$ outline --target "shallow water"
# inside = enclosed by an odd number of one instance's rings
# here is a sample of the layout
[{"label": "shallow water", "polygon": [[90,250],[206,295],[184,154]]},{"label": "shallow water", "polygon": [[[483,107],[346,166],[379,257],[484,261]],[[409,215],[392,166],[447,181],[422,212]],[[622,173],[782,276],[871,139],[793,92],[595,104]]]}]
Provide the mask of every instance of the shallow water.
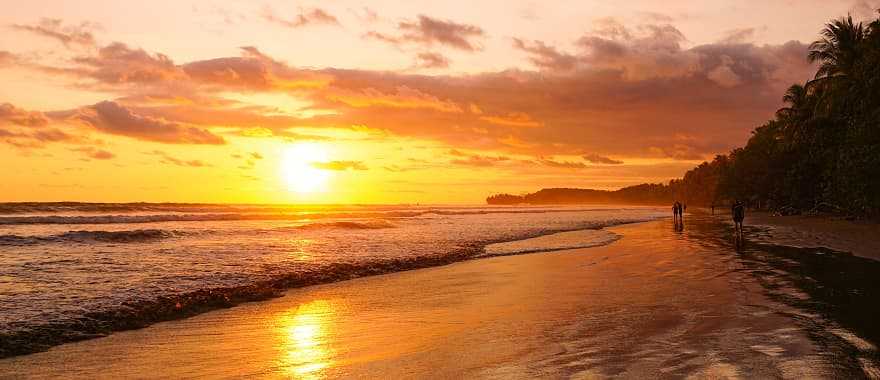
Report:
[{"label": "shallow water", "polygon": [[[361,276],[438,265],[485,255],[533,252],[544,246],[571,247],[571,238],[563,234],[500,253],[482,250],[486,244],[524,239],[564,231],[591,229],[666,216],[665,210],[648,207],[442,207],[354,206],[304,207],[222,205],[128,204],[0,204],[0,357],[37,351],[62,342],[93,337],[251,300],[272,297],[284,288],[336,281]],[[584,232],[577,236],[576,246],[608,244],[608,234]]]},{"label": "shallow water", "polygon": [[684,229],[674,228],[669,220],[608,228],[608,232],[622,237],[610,245],[555,253],[489,258],[435,268],[293,290],[286,297],[61,347],[33,355],[0,360],[0,368],[15,376],[92,378],[151,374],[156,377],[375,378],[878,378],[878,273],[878,263],[827,250],[781,247],[748,240],[761,231],[748,227],[745,244],[738,248],[732,242],[729,225],[715,218],[694,215],[686,217]]}]

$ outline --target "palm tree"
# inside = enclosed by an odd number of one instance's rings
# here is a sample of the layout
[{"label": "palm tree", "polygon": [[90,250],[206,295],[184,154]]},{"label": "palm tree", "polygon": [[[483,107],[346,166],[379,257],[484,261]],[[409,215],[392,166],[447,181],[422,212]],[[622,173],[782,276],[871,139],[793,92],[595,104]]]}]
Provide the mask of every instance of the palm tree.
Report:
[{"label": "palm tree", "polygon": [[821,33],[822,38],[810,44],[808,57],[811,62],[818,62],[820,66],[816,74],[816,79],[850,75],[859,58],[859,46],[866,37],[866,31],[861,22],[856,25],[851,15],[844,18],[838,19],[827,24]]},{"label": "palm tree", "polygon": [[789,119],[794,118],[802,113],[806,108],[808,100],[808,95],[805,86],[794,84],[788,88],[782,99],[784,103],[790,104],[788,105],[790,106],[781,108],[776,112],[777,117],[781,119]]}]

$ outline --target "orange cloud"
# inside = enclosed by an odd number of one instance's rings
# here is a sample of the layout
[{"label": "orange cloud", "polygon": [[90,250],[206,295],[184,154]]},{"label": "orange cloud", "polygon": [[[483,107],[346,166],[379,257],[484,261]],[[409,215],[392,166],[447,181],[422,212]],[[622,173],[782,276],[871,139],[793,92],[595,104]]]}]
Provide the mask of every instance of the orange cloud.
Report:
[{"label": "orange cloud", "polygon": [[590,154],[586,154],[581,157],[587,161],[592,163],[599,164],[618,165],[623,164],[623,161],[612,159],[608,157],[599,155],[599,154],[592,153]]},{"label": "orange cloud", "polygon": [[160,162],[168,164],[187,167],[201,167],[212,166],[200,160],[187,160],[176,158],[170,155],[163,151],[155,150],[150,152],[146,152],[145,154],[157,156],[161,158]]},{"label": "orange cloud", "polygon": [[72,149],[72,151],[80,152],[85,154],[89,158],[100,160],[107,160],[112,159],[116,157],[113,153],[100,149],[93,147],[81,147]]},{"label": "orange cloud", "polygon": [[2,103],[0,106],[0,125],[7,124],[11,124],[20,126],[35,127],[41,127],[49,124],[49,118],[42,113],[33,111],[28,111],[14,106],[8,103]]},{"label": "orange cloud", "polygon": [[352,170],[368,170],[367,166],[360,161],[331,161],[327,162],[313,162],[309,164],[314,167],[319,169],[339,171]]},{"label": "orange cloud", "polygon": [[105,133],[130,137],[145,140],[171,144],[225,144],[224,139],[205,129],[181,125],[161,119],[136,114],[115,102],[106,101],[81,109],[71,118]]},{"label": "orange cloud", "polygon": [[359,108],[368,107],[384,107],[418,109],[429,109],[441,112],[459,113],[463,111],[458,105],[452,102],[441,100],[436,97],[411,88],[404,85],[396,88],[396,92],[392,94],[384,93],[374,88],[368,88],[361,91],[354,91],[336,88],[328,90],[323,96],[327,99],[340,102],[350,106]]},{"label": "orange cloud", "polygon": [[494,124],[516,127],[542,127],[543,123],[534,120],[527,114],[519,112],[514,112],[504,116],[483,116],[479,119]]},{"label": "orange cloud", "polygon": [[[244,47],[240,57],[223,57],[176,64],[168,57],[115,43],[102,48],[92,55],[73,60],[74,66],[54,68],[52,72],[94,81],[120,97],[113,104],[128,111],[116,112],[129,122],[108,124],[90,106],[85,118],[96,131],[161,142],[222,143],[223,139],[209,131],[215,127],[237,128],[232,132],[243,136],[289,139],[322,138],[302,133],[301,128],[352,128],[358,126],[387,131],[388,135],[434,140],[465,149],[507,152],[538,157],[556,155],[582,156],[587,161],[609,165],[618,161],[583,154],[598,151],[610,156],[690,158],[707,157],[730,148],[733,141],[741,141],[755,125],[767,119],[779,105],[778,95],[791,83],[810,78],[814,68],[804,60],[806,45],[796,42],[774,45],[716,43],[682,48],[683,34],[669,25],[626,26],[606,19],[592,32],[575,41],[580,50],[569,53],[543,43],[519,41],[522,48],[542,70],[510,70],[463,75],[430,76],[366,70],[303,69],[275,60],[253,47]],[[302,112],[278,112],[277,108],[224,98],[226,92],[281,93],[303,100]],[[685,141],[677,138],[680,134],[694,137]],[[141,125],[159,125],[148,130]]]}]

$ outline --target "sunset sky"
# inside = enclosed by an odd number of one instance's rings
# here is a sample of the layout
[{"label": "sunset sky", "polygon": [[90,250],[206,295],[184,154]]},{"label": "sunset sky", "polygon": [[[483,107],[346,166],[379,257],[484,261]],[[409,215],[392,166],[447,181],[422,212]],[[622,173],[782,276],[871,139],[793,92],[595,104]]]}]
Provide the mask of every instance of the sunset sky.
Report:
[{"label": "sunset sky", "polygon": [[676,1],[299,1],[3,1],[0,23],[0,157],[3,173],[0,201],[141,201],[303,203],[480,203],[489,193],[534,191],[544,187],[581,187],[609,189],[646,182],[668,181],[704,160],[743,144],[753,128],[773,116],[786,86],[809,79],[815,70],[805,59],[807,46],[828,19],[851,13],[858,19],[869,17],[880,1]]}]

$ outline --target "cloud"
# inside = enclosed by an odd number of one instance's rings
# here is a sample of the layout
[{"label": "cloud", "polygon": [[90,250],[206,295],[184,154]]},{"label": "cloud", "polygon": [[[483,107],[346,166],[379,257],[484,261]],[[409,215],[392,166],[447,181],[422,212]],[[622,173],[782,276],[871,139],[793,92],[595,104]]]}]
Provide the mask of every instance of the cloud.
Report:
[{"label": "cloud", "polygon": [[695,147],[683,144],[673,144],[672,146],[666,147],[649,147],[648,150],[653,154],[677,160],[700,160],[705,159],[706,154],[698,151]]},{"label": "cloud", "polygon": [[63,25],[63,21],[59,19],[48,18],[44,18],[35,24],[14,24],[10,26],[14,29],[28,32],[55,40],[69,47],[70,45],[95,46],[95,39],[92,30],[98,25],[90,23],[83,23],[79,25]]},{"label": "cloud", "polygon": [[719,42],[723,43],[732,44],[736,44],[747,43],[753,41],[756,34],[756,28],[740,28],[726,31],[723,37]]},{"label": "cloud", "polygon": [[[211,132],[221,126],[229,135],[286,139],[328,139],[324,135],[307,133],[309,128],[352,130],[356,125],[383,132],[382,137],[425,139],[476,152],[494,152],[484,157],[453,157],[460,164],[501,165],[495,154],[526,155],[531,157],[578,156],[594,151],[613,157],[660,157],[686,160],[713,156],[747,137],[750,130],[772,116],[780,104],[779,95],[789,85],[811,78],[815,68],[804,59],[807,46],[795,40],[784,44],[714,43],[685,47],[686,38],[671,25],[624,25],[612,20],[599,20],[592,31],[576,39],[569,53],[539,42],[521,40],[524,52],[546,60],[540,69],[511,69],[494,72],[436,75],[388,71],[300,68],[277,60],[253,47],[243,47],[239,57],[220,57],[176,64],[164,55],[113,43],[52,72],[75,77],[77,86],[90,80],[120,97],[97,110],[97,105],[84,108],[73,118],[101,132],[161,142],[222,143],[223,139]],[[304,106],[294,111],[271,105],[248,103],[250,96],[283,96],[299,99]],[[575,60],[575,64],[555,64],[553,52]],[[61,114],[45,112],[46,117],[68,120]],[[244,95],[233,100],[228,93]],[[20,132],[3,126],[7,132]],[[679,135],[693,137],[682,141]],[[532,167],[553,165],[536,163]]]},{"label": "cloud", "polygon": [[326,170],[342,171],[349,170],[368,170],[367,166],[360,161],[331,161],[327,162],[313,162],[309,164],[316,168]]},{"label": "cloud", "polygon": [[33,149],[45,147],[46,143],[55,143],[60,142],[75,143],[81,141],[80,137],[72,135],[55,128],[28,129],[14,128],[8,129],[0,129],[0,141],[9,145],[25,149]]},{"label": "cloud", "polygon": [[0,67],[9,66],[15,64],[18,60],[16,55],[10,52],[6,51],[0,50]]},{"label": "cloud", "polygon": [[616,165],[623,164],[623,161],[612,159],[608,157],[599,155],[594,153],[585,154],[581,157],[587,161],[596,164],[603,164]]},{"label": "cloud", "polygon": [[0,103],[0,127],[4,124],[10,124],[29,127],[41,127],[49,124],[49,118],[42,113],[41,112],[29,111],[16,107],[9,103]]},{"label": "cloud", "polygon": [[81,147],[72,149],[70,150],[83,153],[88,157],[93,159],[102,160],[107,160],[115,158],[115,154],[111,153],[111,152],[93,147]]},{"label": "cloud", "polygon": [[312,25],[330,25],[341,26],[337,18],[324,10],[319,8],[304,9],[300,8],[299,13],[289,20],[276,16],[276,12],[268,6],[263,9],[262,17],[268,21],[291,28],[299,28]]},{"label": "cloud", "polygon": [[499,163],[512,160],[508,157],[504,156],[493,156],[474,154],[467,154],[455,149],[451,149],[448,153],[453,156],[460,157],[450,161],[450,163],[458,165],[477,167],[485,167],[494,166]]},{"label": "cloud", "polygon": [[200,84],[216,86],[218,90],[239,89],[262,90],[286,90],[316,88],[324,87],[330,80],[328,76],[306,70],[300,70],[294,69],[285,64],[272,59],[253,46],[241,47],[243,53],[243,57],[229,57],[190,62],[181,66],[182,70],[193,80]]},{"label": "cloud", "polygon": [[537,67],[541,69],[547,69],[559,71],[565,71],[572,70],[576,65],[578,61],[576,56],[560,52],[553,47],[547,46],[544,42],[536,40],[530,43],[518,38],[513,38],[514,47],[529,54],[530,61]]},{"label": "cloud", "polygon": [[[778,95],[789,85],[810,78],[814,68],[805,60],[806,46],[798,41],[778,45],[728,44],[705,44],[686,49],[680,46],[678,32],[662,27],[647,27],[636,30],[613,28],[603,34],[622,36],[619,41],[593,35],[591,46],[601,46],[600,40],[614,46],[610,49],[584,49],[578,56],[580,63],[575,69],[550,75],[540,72],[515,69],[481,74],[432,76],[356,70],[326,70],[335,77],[331,86],[313,94],[317,107],[337,110],[334,114],[311,118],[308,123],[318,126],[357,124],[390,131],[395,134],[438,140],[463,148],[507,151],[534,155],[557,154],[575,155],[587,151],[601,151],[609,155],[657,156],[644,147],[670,147],[677,144],[691,147],[691,154],[678,149],[663,155],[679,158],[708,157],[732,147],[732,143],[747,137],[750,130],[772,116],[779,104]],[[436,99],[463,112],[418,112],[419,108],[379,107],[382,103],[364,99],[381,99],[401,86],[419,93],[420,99]],[[327,102],[321,99],[334,93],[363,94],[361,102]],[[696,136],[696,140],[683,143],[673,137],[680,133]],[[522,128],[541,123],[542,128]]]},{"label": "cloud", "polygon": [[82,108],[73,118],[102,132],[144,140],[170,144],[225,144],[224,139],[212,133],[206,129],[182,125],[161,119],[135,114],[130,110],[112,101],[104,101],[90,107]]},{"label": "cloud", "polygon": [[565,169],[584,169],[588,167],[587,165],[582,162],[564,161],[557,161],[552,159],[546,158],[542,158],[537,160],[537,162],[543,165],[554,168]]},{"label": "cloud", "polygon": [[283,126],[279,128],[272,128],[258,127],[241,129],[236,133],[240,136],[258,138],[271,138],[276,137],[294,141],[320,141],[329,140],[330,138],[323,136],[298,133],[289,131],[287,127]]},{"label": "cloud", "polygon": [[442,54],[430,52],[424,52],[418,54],[416,58],[416,67],[421,68],[445,68],[449,67],[450,63],[448,59],[444,56]]},{"label": "cloud", "polygon": [[482,47],[476,40],[485,36],[485,32],[479,27],[469,24],[457,23],[450,20],[441,20],[423,15],[419,15],[417,20],[402,21],[397,26],[398,35],[392,35],[371,31],[365,34],[365,37],[376,39],[390,44],[399,45],[410,43],[426,46],[442,45],[457,49],[471,52],[481,50]]},{"label": "cloud", "polygon": [[160,162],[164,163],[169,164],[186,167],[205,167],[212,166],[202,161],[197,159],[193,160],[188,160],[176,158],[170,155],[163,151],[159,150],[155,150],[150,152],[145,152],[145,154],[152,155],[160,157]]},{"label": "cloud", "polygon": [[[74,57],[71,61],[75,66],[62,67],[38,65],[30,63],[25,66],[45,73],[92,80],[95,87],[100,90],[113,90],[126,93],[130,97],[143,95],[130,92],[150,92],[161,97],[183,99],[188,95],[237,90],[286,91],[297,89],[323,87],[331,80],[329,76],[310,70],[298,70],[271,58],[252,46],[241,47],[242,56],[236,57],[225,57],[194,61],[179,66],[166,55],[159,53],[150,53],[138,48],[133,48],[121,42],[115,42],[100,48],[93,54]],[[199,96],[203,100],[209,98]]]},{"label": "cloud", "polygon": [[113,84],[142,84],[162,82],[167,82],[184,79],[184,73],[174,63],[170,58],[163,54],[151,54],[141,49],[131,48],[123,43],[115,42],[100,48],[95,55],[75,57],[74,62],[81,66],[77,68],[60,69],[71,75],[88,77],[102,83]]},{"label": "cloud", "polygon": [[368,88],[361,91],[354,91],[339,89],[333,89],[323,94],[323,97],[329,100],[346,104],[346,105],[358,108],[371,107],[383,107],[413,109],[429,109],[442,112],[462,113],[462,109],[456,104],[452,102],[443,100],[420,91],[406,86],[399,86],[394,93],[385,93],[374,88]]},{"label": "cloud", "polygon": [[533,120],[528,114],[520,112],[513,112],[505,116],[481,116],[480,119],[481,120],[494,124],[515,127],[542,127],[543,123]]},{"label": "cloud", "polygon": [[250,155],[252,159],[259,160],[263,159],[264,158],[260,153],[256,152],[252,152],[248,154]]},{"label": "cloud", "polygon": [[20,148],[27,149],[44,147],[46,143],[67,142],[78,142],[81,138],[51,126],[52,121],[45,113],[25,110],[8,103],[0,103],[0,142]]}]

